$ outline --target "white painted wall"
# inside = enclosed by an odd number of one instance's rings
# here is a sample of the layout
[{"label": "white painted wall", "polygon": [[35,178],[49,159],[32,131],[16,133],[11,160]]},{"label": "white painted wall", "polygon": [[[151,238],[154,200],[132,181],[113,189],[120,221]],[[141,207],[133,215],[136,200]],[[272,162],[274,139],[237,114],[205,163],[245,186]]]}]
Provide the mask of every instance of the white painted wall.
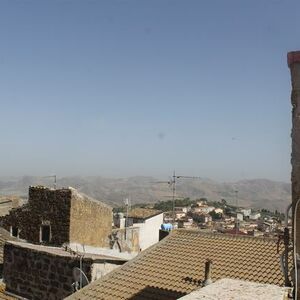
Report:
[{"label": "white painted wall", "polygon": [[146,219],[144,223],[135,223],[134,226],[140,228],[139,236],[140,238],[140,244],[141,250],[144,250],[159,241],[159,231],[161,227],[161,224],[163,224],[163,213],[160,214],[155,216],[148,219]]}]

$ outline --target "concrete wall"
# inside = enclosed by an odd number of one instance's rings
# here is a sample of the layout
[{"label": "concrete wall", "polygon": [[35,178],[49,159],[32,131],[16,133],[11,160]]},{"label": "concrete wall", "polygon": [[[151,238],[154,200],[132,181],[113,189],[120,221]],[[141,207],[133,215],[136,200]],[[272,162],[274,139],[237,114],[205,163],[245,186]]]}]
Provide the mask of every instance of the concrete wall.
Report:
[{"label": "concrete wall", "polygon": [[91,273],[91,280],[94,281],[101,278],[105,275],[112,271],[120,266],[116,264],[107,262],[102,262],[104,263],[94,263],[92,264]]},{"label": "concrete wall", "polygon": [[89,198],[78,193],[73,188],[72,193],[71,207],[70,218],[70,242],[93,246],[104,247],[109,247],[109,236],[112,230],[112,208],[98,201]]},{"label": "concrete wall", "polygon": [[140,246],[141,250],[144,250],[159,241],[159,231],[161,227],[161,224],[163,224],[163,213],[160,214],[155,216],[144,220],[144,223],[135,223],[134,226],[140,228],[140,233],[139,231],[140,239]]},{"label": "concrete wall", "polygon": [[122,228],[114,229],[111,234],[110,239],[110,247],[113,249],[119,250],[121,252],[139,252],[140,250],[139,236],[140,228],[138,227],[129,227],[125,228],[121,229]]},{"label": "concrete wall", "polygon": [[49,244],[54,245],[60,245],[69,240],[70,213],[71,199],[71,191],[68,189],[53,190],[42,187],[29,187],[29,198],[28,203],[19,208],[11,210],[9,215],[2,217],[1,220],[2,225],[6,230],[10,231],[11,226],[16,226],[19,230],[19,237],[33,243],[40,243],[40,228],[42,224],[50,224],[51,228],[51,240]]},{"label": "concrete wall", "polygon": [[[50,300],[55,299],[63,299],[72,293],[73,273],[73,267],[79,267],[79,259],[75,257],[67,257],[36,251],[32,249],[25,248],[7,243],[4,248],[4,256],[5,256],[3,273],[7,291],[29,299],[46,299]],[[90,281],[91,279],[91,271],[92,259],[83,259],[83,270]]]}]

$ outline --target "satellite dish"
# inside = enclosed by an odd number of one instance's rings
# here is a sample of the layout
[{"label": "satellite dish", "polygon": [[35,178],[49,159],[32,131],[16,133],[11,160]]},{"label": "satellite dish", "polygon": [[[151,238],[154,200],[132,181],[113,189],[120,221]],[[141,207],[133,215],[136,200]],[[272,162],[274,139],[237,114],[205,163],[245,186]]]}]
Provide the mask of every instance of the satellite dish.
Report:
[{"label": "satellite dish", "polygon": [[80,268],[76,267],[74,268],[73,269],[73,278],[75,282],[72,285],[74,289],[74,291],[77,291],[83,287],[89,284],[89,281],[87,277],[83,271]]}]

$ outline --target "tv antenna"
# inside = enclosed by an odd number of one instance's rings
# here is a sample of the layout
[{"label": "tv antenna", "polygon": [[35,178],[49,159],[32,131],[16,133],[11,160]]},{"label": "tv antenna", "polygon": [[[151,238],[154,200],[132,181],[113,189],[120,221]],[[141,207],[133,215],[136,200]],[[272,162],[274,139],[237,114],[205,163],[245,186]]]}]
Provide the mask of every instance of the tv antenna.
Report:
[{"label": "tv antenna", "polygon": [[131,208],[131,200],[128,196],[128,198],[125,198],[124,203],[125,203],[126,211],[125,227],[125,241],[127,238],[127,233],[128,221],[128,217],[129,211]]},{"label": "tv antenna", "polygon": [[167,183],[170,187],[172,190],[172,223],[174,227],[175,221],[175,206],[176,190],[176,186],[177,180],[182,178],[185,179],[201,179],[201,177],[194,176],[176,175],[175,169],[173,172],[173,175],[171,176],[169,181],[161,182],[158,183]]}]

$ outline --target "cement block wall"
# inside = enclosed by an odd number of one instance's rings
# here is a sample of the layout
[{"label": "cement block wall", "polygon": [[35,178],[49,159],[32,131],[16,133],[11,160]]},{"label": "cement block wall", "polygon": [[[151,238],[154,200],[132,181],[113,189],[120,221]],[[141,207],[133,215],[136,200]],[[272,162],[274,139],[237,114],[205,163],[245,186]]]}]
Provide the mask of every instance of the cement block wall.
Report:
[{"label": "cement block wall", "polygon": [[78,243],[86,245],[102,247],[109,247],[109,236],[112,231],[112,208],[95,200],[91,200],[82,195],[72,191],[72,196],[70,216],[70,243]]},{"label": "cement block wall", "polygon": [[[3,273],[7,291],[29,299],[46,299],[50,300],[55,299],[63,299],[72,293],[73,273],[73,267],[79,267],[79,258],[73,257],[65,257],[53,254],[33,250],[7,243],[4,248],[4,253],[5,257]],[[91,273],[92,259],[83,259],[83,270],[90,281],[91,279]]]}]

